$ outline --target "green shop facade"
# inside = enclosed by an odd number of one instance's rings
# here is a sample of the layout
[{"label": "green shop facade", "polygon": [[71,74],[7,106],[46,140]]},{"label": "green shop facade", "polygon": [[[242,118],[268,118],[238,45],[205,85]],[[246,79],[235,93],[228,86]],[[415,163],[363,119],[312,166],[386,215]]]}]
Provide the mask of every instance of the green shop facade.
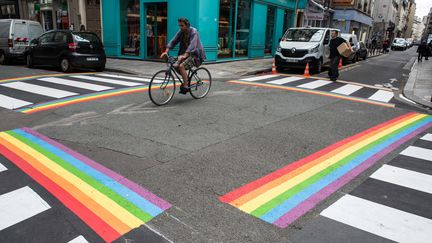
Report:
[{"label": "green shop facade", "polygon": [[[107,56],[140,59],[157,59],[160,53],[164,51],[166,44],[175,34],[179,30],[177,19],[183,16],[189,19],[191,25],[199,30],[200,37],[205,49],[208,61],[217,61],[233,59],[243,59],[264,57],[273,55],[277,47],[279,39],[287,28],[294,26],[296,9],[304,9],[308,0],[156,0],[102,0],[103,40]],[[170,55],[176,55],[176,48]]]}]

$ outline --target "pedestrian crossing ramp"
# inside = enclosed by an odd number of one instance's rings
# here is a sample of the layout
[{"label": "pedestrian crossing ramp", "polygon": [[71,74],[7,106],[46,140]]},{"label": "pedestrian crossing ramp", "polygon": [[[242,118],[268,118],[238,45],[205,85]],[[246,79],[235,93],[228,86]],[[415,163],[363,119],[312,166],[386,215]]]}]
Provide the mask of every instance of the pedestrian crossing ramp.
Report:
[{"label": "pedestrian crossing ramp", "polygon": [[25,111],[32,108],[36,105],[47,104],[57,101],[67,100],[69,101],[73,100],[76,101],[85,96],[92,96],[94,101],[99,93],[101,98],[108,96],[103,94],[113,95],[125,91],[141,91],[147,88],[151,78],[147,77],[137,77],[105,73],[87,74],[59,76],[49,76],[30,78],[26,78],[21,80],[0,82],[0,107],[7,109],[21,111]]},{"label": "pedestrian crossing ramp", "polygon": [[276,74],[268,75],[255,76],[236,80],[228,81],[231,83],[278,89],[301,92],[354,101],[389,107],[395,107],[394,103],[395,101],[394,94],[391,89],[375,87],[373,86],[361,85],[356,83],[342,82],[335,82],[324,79],[311,78],[307,78],[299,76],[284,76]]},{"label": "pedestrian crossing ramp", "polygon": [[405,149],[389,163],[384,165],[375,172],[363,183],[352,192],[344,196],[321,212],[322,216],[357,229],[368,232],[386,239],[398,242],[431,242],[432,236],[432,185],[432,133],[427,133],[410,146]]}]

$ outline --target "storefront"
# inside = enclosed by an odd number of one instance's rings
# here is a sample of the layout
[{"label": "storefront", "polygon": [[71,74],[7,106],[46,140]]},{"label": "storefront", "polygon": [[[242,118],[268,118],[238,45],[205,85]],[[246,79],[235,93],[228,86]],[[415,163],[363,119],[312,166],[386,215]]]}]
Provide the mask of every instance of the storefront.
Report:
[{"label": "storefront", "polygon": [[[259,58],[272,55],[277,47],[278,41],[283,35],[283,31],[294,25],[296,5],[300,10],[306,6],[307,0],[185,0],[181,1],[175,0],[102,0],[103,39],[107,55],[117,57],[143,59],[156,59],[165,48],[166,44],[175,34],[178,30],[177,18],[184,17],[189,19],[192,26],[198,29],[207,55],[207,61],[213,61],[233,59]],[[173,50],[172,54],[175,55],[177,50]]]}]

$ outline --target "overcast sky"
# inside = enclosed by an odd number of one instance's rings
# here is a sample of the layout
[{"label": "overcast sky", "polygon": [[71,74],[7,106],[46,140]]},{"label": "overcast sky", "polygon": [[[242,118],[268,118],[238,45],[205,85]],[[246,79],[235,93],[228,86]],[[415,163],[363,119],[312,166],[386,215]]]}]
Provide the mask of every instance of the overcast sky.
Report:
[{"label": "overcast sky", "polygon": [[432,6],[432,0],[415,0],[416,4],[416,13],[415,15],[422,18],[424,16],[428,14],[430,9]]}]

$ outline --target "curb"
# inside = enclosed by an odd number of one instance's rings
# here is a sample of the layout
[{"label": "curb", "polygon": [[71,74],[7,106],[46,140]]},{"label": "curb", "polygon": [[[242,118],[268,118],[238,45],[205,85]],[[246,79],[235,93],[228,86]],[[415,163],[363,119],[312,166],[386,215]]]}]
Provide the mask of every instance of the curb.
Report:
[{"label": "curb", "polygon": [[417,76],[419,72],[418,67],[417,68],[418,63],[416,60],[413,66],[409,75],[409,77],[405,86],[403,89],[403,95],[409,99],[423,106],[430,108],[432,108],[432,103],[414,95],[414,91],[413,91],[417,77]]}]

